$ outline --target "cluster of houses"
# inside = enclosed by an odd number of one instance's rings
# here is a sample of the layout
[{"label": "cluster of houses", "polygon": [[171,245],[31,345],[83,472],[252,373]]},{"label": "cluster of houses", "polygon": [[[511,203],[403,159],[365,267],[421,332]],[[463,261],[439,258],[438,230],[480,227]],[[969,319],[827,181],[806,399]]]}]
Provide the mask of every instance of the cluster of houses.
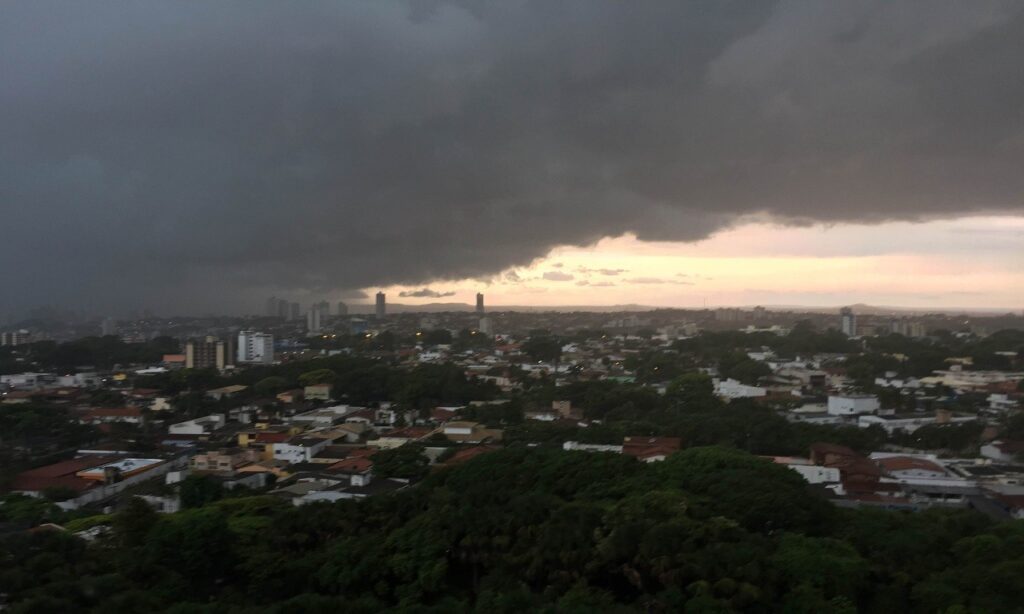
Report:
[{"label": "cluster of houses", "polygon": [[[258,407],[242,407],[227,414],[213,414],[167,425],[157,452],[143,459],[126,450],[81,449],[75,458],[21,473],[13,480],[12,491],[33,496],[52,496],[58,490],[67,495],[57,504],[66,509],[113,500],[128,489],[144,494],[146,489],[134,489],[138,484],[159,478],[160,484],[174,486],[190,475],[203,475],[220,482],[225,489],[274,487],[269,491],[300,505],[315,501],[361,498],[406,487],[408,479],[375,477],[373,456],[380,451],[420,442],[428,459],[435,462],[452,446],[461,446],[440,465],[451,465],[498,446],[504,433],[475,422],[456,419],[461,408],[439,407],[432,411],[430,418],[412,426],[416,413],[400,411],[385,403],[376,408],[341,405],[320,406],[285,417]],[[173,497],[153,497],[152,502],[162,511],[175,511],[179,506]],[[91,411],[81,419],[92,420]]]},{"label": "cluster of houses", "polygon": [[[375,474],[373,455],[412,443],[419,444],[432,464],[453,465],[500,447],[504,432],[464,418],[463,407],[435,407],[427,417],[388,403],[368,408],[335,403],[331,384],[316,384],[277,393],[273,398],[225,404],[230,410],[172,423],[174,400],[155,389],[131,388],[131,374],[86,372],[70,375],[27,373],[0,376],[0,404],[10,405],[39,400],[69,407],[75,420],[109,432],[119,425],[159,427],[159,446],[144,454],[109,446],[79,450],[75,458],[21,473],[13,480],[13,491],[58,499],[64,508],[111,502],[126,492],[146,497],[166,512],[177,508],[171,491],[189,475],[207,475],[229,489],[244,487],[265,489],[296,504],[362,498],[407,487],[408,480]],[[911,433],[927,425],[951,425],[1003,416],[1020,410],[1023,372],[971,370],[962,360],[951,360],[949,367],[922,378],[900,378],[891,372],[875,381],[875,387],[893,395],[861,394],[846,373],[843,354],[780,357],[765,349],[746,352],[748,359],[764,364],[769,374],[750,384],[720,376],[713,365],[702,368],[713,380],[715,393],[726,402],[752,398],[795,422],[881,428],[890,434]],[[915,509],[931,505],[988,507],[989,511],[1019,516],[1024,489],[1018,492],[1018,456],[1024,449],[1024,442],[997,440],[992,429],[978,459],[940,459],[936,455],[888,451],[862,456],[840,446],[816,445],[806,459],[776,458],[842,504],[875,505]],[[559,383],[593,380],[636,382],[638,374],[629,368],[631,358],[651,349],[665,349],[676,336],[697,331],[665,328],[646,338],[625,333],[563,344],[557,360],[534,361],[515,338],[498,335],[488,348],[457,351],[446,345],[397,349],[407,364],[453,363],[471,377],[492,382],[509,395],[523,388],[523,378],[551,376]],[[677,437],[628,437],[618,445],[594,445],[571,441],[563,443],[566,450],[618,453],[654,463],[683,446]],[[550,407],[528,408],[526,420],[587,424],[582,407],[556,400]],[[245,385],[229,385],[203,391],[212,402],[246,398]],[[106,387],[119,393],[123,402],[96,406],[87,402],[89,391]],[[946,402],[950,397],[985,399],[967,409]],[[646,384],[664,394],[669,381]],[[147,493],[144,484],[163,485]],[[637,321],[617,323],[626,328]]]},{"label": "cluster of houses", "polygon": [[828,443],[812,444],[807,458],[787,457],[769,457],[774,462],[789,467],[839,505],[877,507],[890,509],[917,510],[934,507],[973,508],[995,517],[1024,518],[1024,466],[1006,454],[1024,450],[1024,446],[1009,447],[997,441],[984,447],[980,458],[943,458],[931,453],[879,452],[863,455],[845,446]]}]

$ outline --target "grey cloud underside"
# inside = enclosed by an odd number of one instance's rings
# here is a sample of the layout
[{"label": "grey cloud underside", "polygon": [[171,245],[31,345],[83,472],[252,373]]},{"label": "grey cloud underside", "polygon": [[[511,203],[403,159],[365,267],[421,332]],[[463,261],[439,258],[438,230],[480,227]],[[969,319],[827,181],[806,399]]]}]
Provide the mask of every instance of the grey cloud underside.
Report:
[{"label": "grey cloud underside", "polygon": [[456,292],[452,291],[439,291],[428,288],[422,288],[422,289],[411,291],[403,291],[399,292],[399,296],[405,298],[438,298],[454,296]]},{"label": "grey cloud underside", "polygon": [[984,211],[1021,212],[1024,189],[1024,78],[1024,19],[1020,3],[586,2],[219,2],[215,3],[15,2],[0,4],[0,203],[7,237],[0,244],[0,273],[21,292],[4,298],[9,306],[72,301],[98,305],[154,300],[181,307],[234,307],[273,292],[328,293],[347,288],[482,276],[529,262],[559,244],[583,244],[626,232],[658,240],[695,240],[753,214],[793,223],[920,219]]}]

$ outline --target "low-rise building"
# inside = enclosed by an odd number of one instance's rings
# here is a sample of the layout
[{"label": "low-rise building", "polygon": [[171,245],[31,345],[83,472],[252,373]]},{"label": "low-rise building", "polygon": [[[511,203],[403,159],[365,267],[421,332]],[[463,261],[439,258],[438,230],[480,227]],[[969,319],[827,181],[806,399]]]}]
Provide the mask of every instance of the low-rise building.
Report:
[{"label": "low-rise building", "polygon": [[947,424],[953,424],[977,421],[975,416],[960,416],[944,415],[941,421],[936,414],[908,413],[894,414],[864,415],[857,416],[857,425],[863,429],[875,425],[879,426],[891,435],[898,432],[912,433],[923,426],[942,423]]},{"label": "low-rise building", "polygon": [[178,423],[173,424],[168,427],[168,433],[172,435],[186,435],[199,436],[208,435],[225,425],[226,421],[224,414],[212,414],[206,416]]},{"label": "low-rise building", "polygon": [[996,461],[1007,463],[1012,463],[1024,458],[1024,441],[995,440],[981,447],[980,452],[983,457]]},{"label": "low-rise building", "polygon": [[244,465],[250,464],[259,459],[258,451],[245,448],[233,448],[202,453],[192,456],[189,463],[190,470],[204,472],[233,473]]},{"label": "low-rise building", "polygon": [[715,392],[718,396],[727,400],[743,398],[761,398],[767,396],[767,391],[764,387],[746,385],[736,380],[730,379],[715,381]]},{"label": "low-rise building", "polygon": [[144,418],[141,409],[137,407],[120,407],[116,408],[94,408],[89,410],[81,417],[80,422],[84,424],[101,424],[118,423],[141,424]]},{"label": "low-rise building", "polygon": [[634,457],[646,463],[665,460],[667,456],[681,449],[681,438],[675,437],[626,436],[623,441],[622,454]]},{"label": "low-rise building", "polygon": [[272,447],[274,459],[287,461],[291,463],[307,463],[312,462],[314,457],[330,444],[331,440],[313,437],[303,437],[295,437],[283,443],[274,443]]},{"label": "low-rise building", "polygon": [[463,421],[453,421],[445,423],[443,427],[442,432],[449,440],[460,443],[472,443],[476,444],[491,441],[501,441],[503,434],[503,430],[499,429],[489,429],[482,425],[475,422]]},{"label": "low-rise building", "polygon": [[828,398],[827,410],[830,415],[841,416],[847,416],[873,413],[880,409],[880,404],[877,396],[873,395],[859,394],[845,394],[843,395],[830,395]]},{"label": "low-rise building", "polygon": [[206,392],[206,396],[216,400],[220,400],[224,398],[229,398],[247,389],[247,386],[241,385],[231,385],[209,390]]},{"label": "low-rise building", "polygon": [[329,401],[332,397],[333,384],[326,383],[306,386],[304,389],[304,395],[306,400]]}]

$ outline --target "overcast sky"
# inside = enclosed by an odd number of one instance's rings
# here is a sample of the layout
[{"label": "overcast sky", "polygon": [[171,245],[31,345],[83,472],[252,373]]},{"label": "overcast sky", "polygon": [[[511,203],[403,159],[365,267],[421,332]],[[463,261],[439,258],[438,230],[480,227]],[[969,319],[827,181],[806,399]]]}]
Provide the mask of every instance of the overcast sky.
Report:
[{"label": "overcast sky", "polygon": [[[123,2],[0,1],[0,314],[40,305],[75,306],[99,313],[146,306],[163,313],[256,312],[270,294],[337,299],[385,286],[409,293],[407,303],[458,290],[439,300],[463,300],[475,284],[508,282],[509,301],[573,286],[585,302],[614,303],[613,286],[596,285],[547,256],[558,246],[587,246],[589,257],[627,269],[635,279],[663,279],[670,265],[643,259],[646,248],[665,250],[718,272],[677,271],[727,279],[722,258],[761,271],[763,284],[743,279],[716,290],[722,302],[756,297],[745,290],[780,289],[803,300],[833,304],[899,295],[880,271],[912,261],[934,269],[950,261],[975,263],[975,277],[958,276],[906,294],[907,302],[962,306],[964,299],[1021,308],[1021,217],[1024,213],[1024,6],[1021,2],[627,2],[571,1]],[[809,268],[818,257],[895,258],[893,247],[871,242],[874,236],[909,242],[890,264],[848,268],[849,285],[826,289],[781,263],[773,236],[788,238]],[[635,282],[629,293],[637,304],[697,299],[664,292],[668,284]],[[1006,240],[965,239],[956,220],[965,217]],[[517,271],[540,278],[525,284],[507,281]]]}]

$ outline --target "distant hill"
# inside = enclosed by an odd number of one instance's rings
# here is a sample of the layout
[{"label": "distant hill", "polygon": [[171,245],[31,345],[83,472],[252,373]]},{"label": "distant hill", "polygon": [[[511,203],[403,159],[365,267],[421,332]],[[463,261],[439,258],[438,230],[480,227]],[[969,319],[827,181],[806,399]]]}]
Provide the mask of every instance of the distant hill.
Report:
[{"label": "distant hill", "polygon": [[[851,307],[856,314],[886,316],[917,316],[929,314],[958,315],[971,315],[990,316],[1011,313],[1019,313],[1019,310],[1004,308],[964,308],[956,307],[934,308],[925,308],[890,306],[880,306],[859,303],[850,305],[837,305],[833,307],[818,307],[791,305],[763,305],[764,308],[770,311],[789,311],[809,313],[837,313],[841,307]],[[748,309],[753,307],[742,307]]]},{"label": "distant hill", "polygon": [[[990,316],[1011,313],[1019,313],[1019,310],[1003,308],[922,308],[891,306],[880,306],[859,303],[851,305],[821,306],[782,305],[760,305],[769,311],[807,313],[837,314],[840,308],[846,306],[852,307],[855,313],[864,315],[895,316],[918,316],[927,314],[966,315]],[[569,305],[547,306],[509,305],[487,305],[487,310],[491,312],[509,311],[530,313],[547,312],[593,312],[598,313],[621,312],[642,312],[663,309],[681,309],[689,311],[697,311],[702,309],[697,307],[659,307],[635,304],[622,305]],[[387,307],[388,313],[428,313],[451,312],[471,312],[475,309],[474,305],[457,302],[451,303],[430,303],[419,305],[396,303],[388,303]],[[374,314],[375,305],[369,304],[349,304],[349,311],[354,314]],[[744,310],[754,309],[755,305],[737,307]],[[720,307],[708,307],[708,309],[715,309]]]},{"label": "distant hill", "polygon": [[[598,312],[651,311],[659,308],[650,306],[630,304],[624,305],[596,306],[592,305],[566,306],[534,306],[512,305],[487,305],[487,310],[493,312],[507,311],[522,312],[572,312],[576,311],[589,312]],[[387,307],[388,313],[418,313],[459,312],[473,312],[476,306],[464,303],[430,303],[419,305],[413,305],[388,302]],[[375,310],[375,304],[349,304],[349,312],[355,314],[372,314]]]}]

